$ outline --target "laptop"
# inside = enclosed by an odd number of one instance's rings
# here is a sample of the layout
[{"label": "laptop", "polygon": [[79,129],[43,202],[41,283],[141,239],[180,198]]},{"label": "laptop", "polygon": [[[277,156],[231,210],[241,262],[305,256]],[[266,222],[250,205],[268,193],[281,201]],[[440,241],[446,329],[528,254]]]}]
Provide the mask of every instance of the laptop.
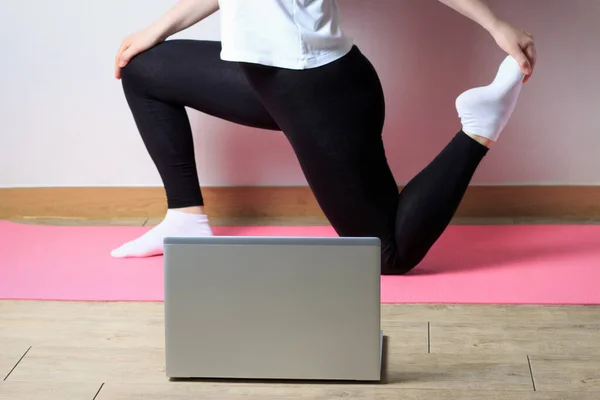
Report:
[{"label": "laptop", "polygon": [[381,381],[382,335],[380,327],[380,240],[376,238],[242,237],[213,237],[199,238],[166,238],[164,243],[166,366],[166,375],[171,378],[223,379]]}]

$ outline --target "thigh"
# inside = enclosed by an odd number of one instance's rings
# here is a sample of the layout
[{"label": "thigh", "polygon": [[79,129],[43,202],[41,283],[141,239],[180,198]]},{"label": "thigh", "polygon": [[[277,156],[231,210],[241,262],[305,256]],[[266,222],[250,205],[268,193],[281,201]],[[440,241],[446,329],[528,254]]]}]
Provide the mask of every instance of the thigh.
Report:
[{"label": "thigh", "polygon": [[244,69],[266,107],[288,138],[299,160],[300,165],[317,200],[332,225],[341,236],[374,236],[387,240],[393,240],[398,188],[388,165],[382,139],[385,108],[384,97],[377,74],[366,58],[355,48],[349,55],[333,63],[316,69],[299,71],[283,70],[244,65]]},{"label": "thigh", "polygon": [[221,119],[248,126],[279,131],[279,128],[251,86],[237,63],[224,61],[220,58],[221,42],[192,40],[170,40],[161,43],[133,58],[122,72],[123,84],[133,86],[146,95],[167,103],[189,107]]}]

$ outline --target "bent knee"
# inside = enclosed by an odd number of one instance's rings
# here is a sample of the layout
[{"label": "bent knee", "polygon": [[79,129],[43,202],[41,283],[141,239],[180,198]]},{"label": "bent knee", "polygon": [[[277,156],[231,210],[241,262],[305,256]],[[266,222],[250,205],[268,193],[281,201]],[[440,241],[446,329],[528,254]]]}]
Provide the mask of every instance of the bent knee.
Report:
[{"label": "bent knee", "polygon": [[126,65],[121,70],[121,80],[125,86],[133,88],[145,88],[154,84],[160,77],[161,66],[163,63],[161,59],[164,52],[159,48],[165,44],[161,43],[132,57]]},{"label": "bent knee", "polygon": [[129,87],[137,87],[144,86],[148,83],[149,77],[148,70],[149,72],[148,64],[145,58],[147,58],[145,53],[141,53],[133,57],[125,66],[121,68],[121,79],[124,86]]},{"label": "bent knee", "polygon": [[381,275],[404,275],[408,273],[418,266],[424,257],[424,255],[417,254],[413,252],[405,251],[400,251],[395,247],[386,251],[382,251]]}]

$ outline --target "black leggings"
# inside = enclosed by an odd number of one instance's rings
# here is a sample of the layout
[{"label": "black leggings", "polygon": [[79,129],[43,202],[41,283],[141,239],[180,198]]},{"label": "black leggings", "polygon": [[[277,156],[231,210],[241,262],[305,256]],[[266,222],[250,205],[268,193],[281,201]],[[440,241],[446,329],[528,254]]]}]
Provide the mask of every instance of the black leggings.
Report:
[{"label": "black leggings", "polygon": [[227,62],[220,59],[220,42],[172,40],[160,44],[134,57],[121,73],[126,97],[145,145],[158,170],[165,187],[169,209],[204,205],[197,174],[191,128],[184,106],[242,125],[284,132],[298,158],[301,168],[318,203],[338,235],[344,237],[379,237],[382,243],[382,275],[406,274],[421,261],[449,224],[477,167],[488,149],[462,132],[458,132],[436,158],[400,191],[387,163],[382,136],[385,108],[383,91],[375,69],[356,47],[342,59],[321,67],[307,70],[290,70],[251,64]]}]

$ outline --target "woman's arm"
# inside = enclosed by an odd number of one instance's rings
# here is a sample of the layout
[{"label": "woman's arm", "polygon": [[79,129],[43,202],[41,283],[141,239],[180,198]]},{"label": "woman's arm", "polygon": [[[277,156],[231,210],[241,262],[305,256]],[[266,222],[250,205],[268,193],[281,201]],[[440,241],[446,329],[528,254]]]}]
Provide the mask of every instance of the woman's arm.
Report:
[{"label": "woman's arm", "polygon": [[218,11],[219,7],[218,0],[180,0],[180,1],[161,17],[161,18],[151,25],[150,29],[154,30],[159,37],[163,40],[199,22]]},{"label": "woman's arm", "polygon": [[536,60],[536,53],[532,35],[529,32],[523,31],[498,18],[487,4],[482,0],[437,0],[477,23],[491,34],[500,48],[513,57],[519,64],[523,73],[526,75],[525,81],[532,75]]},{"label": "woman's arm", "polygon": [[491,33],[495,24],[499,21],[495,14],[483,0],[438,0],[438,1],[465,16],[478,24],[486,30]]}]

